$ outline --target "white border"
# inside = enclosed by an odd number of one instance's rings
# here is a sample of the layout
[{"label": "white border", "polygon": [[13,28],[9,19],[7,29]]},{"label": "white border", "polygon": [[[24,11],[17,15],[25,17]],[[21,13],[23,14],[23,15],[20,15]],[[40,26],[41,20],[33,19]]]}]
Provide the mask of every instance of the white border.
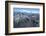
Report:
[{"label": "white border", "polygon": [[[21,4],[14,4],[16,5],[10,4],[12,5],[8,5],[10,6],[9,9],[10,9],[9,12],[9,21],[10,19],[9,23],[10,27],[9,25],[9,33],[13,33],[20,32],[28,32],[39,31],[43,31],[43,6],[41,5],[33,5],[23,4],[25,5]],[[17,7],[22,8],[39,8],[40,10],[40,24],[39,22],[40,26],[41,27],[35,27],[23,28],[13,28],[13,8],[15,7],[19,8]]]}]

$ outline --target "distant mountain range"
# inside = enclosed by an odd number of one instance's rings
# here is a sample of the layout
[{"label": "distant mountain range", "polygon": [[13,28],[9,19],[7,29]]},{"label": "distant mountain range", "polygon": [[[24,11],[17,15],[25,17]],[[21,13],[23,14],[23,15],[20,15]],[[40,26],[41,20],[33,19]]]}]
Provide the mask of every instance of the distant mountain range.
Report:
[{"label": "distant mountain range", "polygon": [[29,15],[33,15],[31,14],[35,15],[39,15],[39,13],[28,13],[24,12],[26,13],[22,12],[14,12],[13,16],[14,14],[14,16],[18,14]]}]

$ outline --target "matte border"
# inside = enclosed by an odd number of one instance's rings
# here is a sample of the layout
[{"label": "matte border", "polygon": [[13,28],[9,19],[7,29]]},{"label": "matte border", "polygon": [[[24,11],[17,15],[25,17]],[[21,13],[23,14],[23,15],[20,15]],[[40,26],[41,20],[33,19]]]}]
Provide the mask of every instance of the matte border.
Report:
[{"label": "matte border", "polygon": [[[13,35],[24,34],[30,34],[35,33],[33,34],[38,33],[44,33],[45,31],[45,3],[35,2],[27,2],[17,1],[5,1],[5,35]],[[43,31],[41,31],[29,32],[17,33],[9,33],[8,30],[8,16],[9,18],[8,13],[8,4],[9,2],[12,3],[22,3],[33,4],[42,4],[43,6]]]}]

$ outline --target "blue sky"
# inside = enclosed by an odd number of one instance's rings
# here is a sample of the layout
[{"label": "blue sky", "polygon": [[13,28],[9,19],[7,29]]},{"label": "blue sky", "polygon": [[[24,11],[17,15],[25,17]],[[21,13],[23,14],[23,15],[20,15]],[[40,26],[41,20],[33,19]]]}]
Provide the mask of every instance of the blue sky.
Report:
[{"label": "blue sky", "polygon": [[39,13],[40,9],[39,11],[39,8],[13,8],[14,12],[19,12],[30,13]]}]

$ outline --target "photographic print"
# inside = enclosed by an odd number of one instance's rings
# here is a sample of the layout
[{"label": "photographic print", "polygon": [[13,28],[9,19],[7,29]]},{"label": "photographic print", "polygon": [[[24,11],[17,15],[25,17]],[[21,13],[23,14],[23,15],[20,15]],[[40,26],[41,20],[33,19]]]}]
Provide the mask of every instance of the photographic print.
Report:
[{"label": "photographic print", "polygon": [[39,27],[39,19],[40,13],[39,15],[40,12],[38,11],[41,11],[37,8],[13,8],[13,12],[14,24],[14,28],[18,28],[29,27]]},{"label": "photographic print", "polygon": [[18,1],[5,1],[5,33],[6,35],[10,35],[23,34],[28,34],[33,33],[31,34],[36,33],[44,33],[45,31],[45,4],[43,3],[30,2],[26,2]]}]

